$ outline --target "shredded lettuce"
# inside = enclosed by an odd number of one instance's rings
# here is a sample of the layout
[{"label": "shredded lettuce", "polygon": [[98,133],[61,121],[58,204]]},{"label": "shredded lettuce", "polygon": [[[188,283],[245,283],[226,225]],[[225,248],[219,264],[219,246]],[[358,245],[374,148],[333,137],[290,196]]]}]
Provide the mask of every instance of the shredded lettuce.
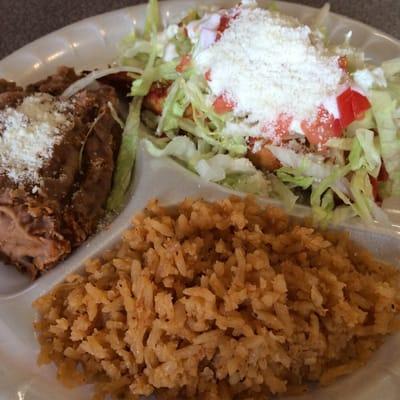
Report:
[{"label": "shredded lettuce", "polygon": [[145,125],[147,127],[153,131],[155,131],[159,123],[159,121],[160,117],[149,110],[142,110],[141,119],[142,121]]},{"label": "shredded lettuce", "polygon": [[211,132],[204,122],[199,119],[196,120],[196,122],[188,118],[179,118],[179,127],[183,130],[196,137],[203,140],[209,144],[215,147],[216,150],[222,152],[227,151],[233,156],[240,156],[245,154],[247,150],[247,146],[244,138],[242,137],[227,138],[222,135],[219,135],[215,132]]},{"label": "shredded lettuce", "polygon": [[142,103],[142,97],[136,97],[130,105],[129,111],[122,137],[122,142],[120,147],[113,179],[113,186],[107,202],[107,209],[116,212],[122,208],[127,190],[131,181],[132,173],[135,161],[139,133],[140,121],[140,115]]},{"label": "shredded lettuce", "polygon": [[381,167],[381,158],[378,140],[375,140],[375,136],[373,131],[361,128],[356,131],[356,137],[362,151],[361,161],[361,165],[364,166],[369,174],[370,175],[376,178],[379,174]]},{"label": "shredded lettuce", "polygon": [[154,71],[154,64],[156,60],[157,55],[156,36],[154,33],[151,40],[151,50],[146,66],[140,79],[135,80],[132,84],[131,93],[132,96],[143,96],[147,95],[150,90],[152,84],[156,79]]},{"label": "shredded lettuce", "polygon": [[352,138],[348,138],[344,137],[346,138],[333,138],[328,140],[326,144],[328,147],[340,150],[346,151],[350,151],[352,148],[354,139]]},{"label": "shredded lettuce", "polygon": [[134,32],[122,39],[118,46],[119,54],[118,61],[120,65],[127,66],[134,66],[142,68],[146,66],[148,59],[150,53],[152,48],[150,41],[137,37],[136,33]]},{"label": "shredded lettuce", "polygon": [[157,0],[149,0],[148,2],[147,9],[145,25],[144,32],[144,37],[147,39],[151,38],[154,35],[158,32],[160,25],[160,16],[158,2]]},{"label": "shredded lettuce", "polygon": [[271,189],[270,183],[266,178],[264,174],[260,171],[256,171],[254,174],[250,175],[237,174],[228,176],[220,183],[234,190],[241,192],[264,196],[268,195]]},{"label": "shredded lettuce", "polygon": [[193,46],[189,38],[185,33],[184,29],[180,29],[175,37],[172,41],[179,55],[182,56],[188,54],[192,51]]},{"label": "shredded lettuce", "polygon": [[228,176],[233,174],[254,175],[257,171],[251,162],[246,158],[234,158],[226,154],[218,154],[208,159],[201,159],[196,163],[195,168],[196,172],[207,181],[218,182],[223,181]]},{"label": "shredded lettuce", "polygon": [[198,19],[200,19],[200,16],[197,10],[195,9],[191,9],[180,22],[181,25],[185,26],[189,24],[189,23]]},{"label": "shredded lettuce", "polygon": [[177,78],[178,74],[176,71],[177,61],[173,61],[166,63],[161,64],[157,66],[154,65],[156,60],[157,54],[157,49],[155,36],[153,36],[152,43],[152,49],[146,66],[141,77],[132,83],[131,94],[133,96],[144,96],[148,94],[153,83],[160,80],[173,80]]},{"label": "shredded lettuce", "polygon": [[274,174],[269,174],[268,177],[271,183],[272,187],[272,193],[281,200],[284,207],[287,211],[291,211],[294,207],[297,201],[298,197]]},{"label": "shredded lettuce", "polygon": [[[172,61],[153,67],[146,67],[143,73],[142,77],[134,81],[132,85],[131,94],[133,96],[144,96],[148,94],[152,84],[157,81],[164,80],[173,80],[177,79],[179,75],[176,71],[177,61]],[[153,53],[149,59],[149,66],[154,62],[155,53]]]},{"label": "shredded lettuce", "polygon": [[[381,159],[379,142],[373,131],[363,128],[357,128],[354,133],[354,137],[336,138],[330,139],[327,144],[330,148],[340,151],[340,153],[335,154],[336,160],[336,165],[346,165],[347,161],[349,162],[352,171],[355,171],[363,167],[365,167],[371,176],[376,178],[379,174],[381,166]],[[342,153],[348,152],[350,153],[346,156]],[[343,156],[341,160],[337,160],[339,156]]]},{"label": "shredded lettuce", "polygon": [[346,205],[339,205],[341,206],[336,206],[332,213],[332,218],[331,220],[332,224],[337,225],[344,222],[348,222],[351,218],[355,217],[357,214],[353,209],[353,208]]},{"label": "shredded lettuce", "polygon": [[157,147],[154,143],[147,139],[143,140],[149,153],[155,157],[163,157],[172,156],[177,158],[188,163],[192,161],[197,161],[198,152],[194,143],[188,137],[184,136],[177,136],[172,140],[163,148]]},{"label": "shredded lettuce", "polygon": [[312,29],[315,31],[319,32],[322,37],[322,38],[327,45],[328,42],[328,34],[326,24],[326,22],[328,18],[330,10],[330,4],[326,2],[323,6],[317,13],[312,24]]},{"label": "shredded lettuce", "polygon": [[372,223],[373,220],[370,209],[371,204],[374,203],[370,181],[366,169],[360,169],[354,173],[350,183],[351,191],[354,201],[353,208],[362,219],[367,223]]},{"label": "shredded lettuce", "polygon": [[372,105],[372,110],[376,121],[380,145],[380,152],[390,179],[392,187],[392,196],[400,196],[400,133],[394,119],[394,114],[396,107],[396,103],[387,91],[377,90],[372,90],[370,93],[370,98]]},{"label": "shredded lettuce", "polygon": [[303,189],[307,189],[313,184],[314,178],[309,176],[305,176],[304,169],[300,168],[301,169],[296,169],[288,167],[282,167],[276,171],[278,178],[283,182],[288,184],[293,187],[300,187]]},{"label": "shredded lettuce", "polygon": [[333,191],[332,189],[329,189],[322,195],[321,200],[321,205],[317,208],[314,211],[314,219],[319,223],[322,225],[327,225],[330,221],[332,219],[334,207],[335,207]]},{"label": "shredded lettuce", "polygon": [[320,29],[325,27],[327,18],[328,18],[330,10],[330,5],[329,3],[325,3],[321,9],[319,9],[314,19],[312,26],[313,29]]},{"label": "shredded lettuce", "polygon": [[382,63],[382,68],[384,72],[386,77],[389,79],[393,78],[396,74],[400,74],[400,57],[398,57],[393,59],[386,61]]},{"label": "shredded lettuce", "polygon": [[280,146],[268,145],[268,148],[273,154],[285,167],[289,167],[296,170],[302,171],[304,176],[312,177],[317,180],[321,180],[325,178],[330,175],[333,165],[331,164],[320,162],[318,158],[310,154],[304,154],[296,153],[294,150]]},{"label": "shredded lettuce", "polygon": [[[169,89],[168,94],[164,102],[163,107],[162,114],[160,118],[155,134],[159,136],[163,133],[166,123],[170,121],[168,118],[170,115],[176,99],[179,90],[181,86],[181,82],[183,81],[179,78],[173,82]],[[178,127],[177,121],[174,125],[170,123],[167,130],[173,129]],[[174,117],[174,122],[176,119]]]},{"label": "shredded lettuce", "polygon": [[204,78],[200,77],[192,76],[188,81],[184,83],[184,91],[193,108],[201,113],[205,117],[211,121],[214,126],[216,130],[221,132],[229,115],[225,114],[220,115],[215,112],[211,104],[208,104],[206,94],[204,94],[202,90],[204,90],[206,85]]},{"label": "shredded lettuce", "polygon": [[331,174],[324,179],[318,184],[314,184],[310,198],[310,203],[313,210],[313,214],[317,221],[325,222],[328,217],[327,214],[326,204],[326,200],[323,204],[323,197],[326,191],[332,188],[336,188],[339,181],[348,174],[351,170],[350,164],[344,167],[337,167],[332,170]]},{"label": "shredded lettuce", "polygon": [[[216,182],[222,182],[228,177],[232,175],[236,176],[237,184],[245,185],[243,177],[257,176],[252,178],[253,182],[260,179],[259,172],[247,158],[234,158],[227,154],[214,154],[210,152],[208,146],[200,145],[196,147],[195,143],[187,137],[183,136],[177,136],[170,141],[164,148],[160,148],[150,141],[145,138],[145,145],[150,154],[156,157],[160,157],[171,156],[185,163],[186,166],[207,181]],[[261,187],[260,181],[257,185]]]},{"label": "shredded lettuce", "polygon": [[350,136],[350,137],[354,136],[357,130],[361,128],[366,129],[376,129],[376,124],[374,119],[372,110],[370,109],[365,112],[363,119],[353,121],[346,129],[346,136]]}]

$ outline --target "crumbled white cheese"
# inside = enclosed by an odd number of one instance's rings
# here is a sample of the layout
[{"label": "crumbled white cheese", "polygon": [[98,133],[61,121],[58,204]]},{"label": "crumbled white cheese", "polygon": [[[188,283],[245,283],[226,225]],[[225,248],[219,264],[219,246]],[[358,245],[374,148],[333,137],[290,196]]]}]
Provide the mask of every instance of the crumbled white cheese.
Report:
[{"label": "crumbled white cheese", "polygon": [[241,0],[241,6],[245,8],[256,8],[258,5],[256,0]]},{"label": "crumbled white cheese", "polygon": [[257,153],[262,150],[262,148],[264,144],[263,140],[256,140],[253,145],[252,151],[253,153]]},{"label": "crumbled white cheese", "polygon": [[57,100],[50,95],[45,93],[28,96],[15,108],[8,107],[0,112],[0,173],[6,174],[10,179],[17,183],[22,182],[39,183],[39,170],[52,155],[54,145],[61,141],[63,131],[72,127],[73,122],[71,114],[72,106],[70,102]]},{"label": "crumbled white cheese", "polygon": [[224,128],[222,133],[226,136],[232,136],[255,137],[260,137],[260,127],[256,124],[251,125],[245,121],[227,121]]},{"label": "crumbled white cheese", "polygon": [[179,56],[176,50],[176,47],[171,41],[177,34],[179,30],[179,26],[176,24],[170,24],[166,29],[161,32],[157,34],[157,40],[159,47],[163,53],[159,54],[164,60],[164,61],[168,62],[173,60]]},{"label": "crumbled white cheese", "polygon": [[163,60],[167,62],[169,62],[179,57],[175,44],[171,43],[168,43],[165,47],[163,56]]},{"label": "crumbled white cheese", "polygon": [[[337,97],[343,89],[339,88],[338,91],[337,95],[331,96],[326,98],[322,103],[323,107],[331,114],[337,119],[341,117],[340,116],[337,101]],[[347,89],[347,86],[344,87]]]},{"label": "crumbled white cheese", "polygon": [[298,134],[304,135],[303,129],[302,129],[301,125],[301,121],[298,119],[293,119],[290,124],[289,129],[292,132],[294,132]]},{"label": "crumbled white cheese", "polygon": [[224,32],[221,39],[208,48],[197,52],[194,59],[196,65],[202,73],[211,70],[210,88],[214,96],[225,95],[235,103],[233,114],[238,117],[244,118],[251,124],[260,123],[263,127],[278,119],[280,114],[287,114],[300,121],[313,119],[316,115],[318,108],[328,98],[336,94],[344,72],[338,67],[338,57],[327,53],[319,39],[313,34],[309,27],[301,25],[296,19],[260,9],[243,8],[236,18],[232,19],[228,28]]},{"label": "crumbled white cheese", "polygon": [[170,24],[166,29],[161,32],[160,31],[157,35],[157,40],[159,44],[163,45],[167,44],[170,40],[176,36],[179,31],[179,26],[176,24]]},{"label": "crumbled white cheese", "polygon": [[353,78],[355,82],[362,90],[366,92],[373,87],[380,87],[384,88],[387,87],[387,82],[382,68],[379,67],[372,70],[365,69],[359,70],[353,73]]}]

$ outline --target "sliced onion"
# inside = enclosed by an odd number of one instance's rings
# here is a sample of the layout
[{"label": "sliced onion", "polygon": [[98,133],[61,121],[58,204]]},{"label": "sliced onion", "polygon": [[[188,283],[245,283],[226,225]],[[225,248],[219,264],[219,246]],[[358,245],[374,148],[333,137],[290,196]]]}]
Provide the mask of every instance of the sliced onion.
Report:
[{"label": "sliced onion", "polygon": [[94,71],[90,73],[81,79],[75,82],[71,85],[63,92],[62,97],[68,98],[74,95],[88,86],[95,81],[105,76],[121,72],[129,72],[133,73],[142,74],[143,70],[139,68],[135,67],[125,66],[115,67],[99,70]]}]

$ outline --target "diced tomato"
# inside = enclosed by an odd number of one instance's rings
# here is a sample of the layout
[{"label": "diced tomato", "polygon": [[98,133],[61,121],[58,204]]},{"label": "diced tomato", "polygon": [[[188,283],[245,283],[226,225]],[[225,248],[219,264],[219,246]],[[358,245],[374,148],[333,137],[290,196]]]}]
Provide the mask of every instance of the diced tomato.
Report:
[{"label": "diced tomato", "polygon": [[379,178],[377,178],[379,182],[385,182],[389,179],[389,175],[383,162],[382,162],[378,177]]},{"label": "diced tomato", "polygon": [[287,114],[283,113],[281,114],[280,114],[277,120],[274,125],[274,129],[276,134],[281,140],[287,138],[289,134],[289,129],[291,124],[293,120],[293,117]]},{"label": "diced tomato", "polygon": [[339,120],[335,119],[333,115],[329,111],[322,107],[320,107],[316,118],[313,122],[305,121],[302,122],[301,125],[306,137],[310,144],[319,145],[325,144],[329,139],[336,137],[341,137],[343,133]]},{"label": "diced tomato", "polygon": [[339,119],[334,119],[333,124],[333,131],[335,135],[335,137],[341,137],[343,134],[343,130]]},{"label": "diced tomato", "polygon": [[227,15],[222,15],[218,29],[219,32],[223,33],[229,26],[231,18]]},{"label": "diced tomato", "polygon": [[208,69],[205,73],[205,78],[207,81],[211,81],[211,69]]},{"label": "diced tomato", "polygon": [[371,105],[368,99],[360,93],[356,91],[352,91],[352,106],[355,118],[355,119],[359,119],[363,117],[366,110],[368,110],[371,106]]},{"label": "diced tomato", "polygon": [[275,121],[264,123],[261,129],[262,134],[266,137],[270,137],[276,139],[280,141],[288,139],[289,135],[289,129],[291,124],[293,120],[292,116],[286,113],[281,113]]},{"label": "diced tomato", "polygon": [[369,176],[369,178],[372,188],[372,192],[375,202],[379,202],[381,201],[379,193],[379,183],[378,179],[371,176]]},{"label": "diced tomato", "polygon": [[353,122],[355,118],[352,106],[352,92],[351,88],[349,88],[346,90],[341,94],[337,97],[337,102],[339,110],[340,116],[340,122],[343,128],[345,128]]},{"label": "diced tomato", "polygon": [[371,105],[367,98],[360,93],[349,88],[337,97],[337,103],[340,115],[340,122],[343,129],[349,125],[355,120],[363,117],[365,111],[369,109]]},{"label": "diced tomato", "polygon": [[382,200],[379,193],[379,183],[382,182],[386,182],[389,178],[388,172],[387,171],[383,162],[382,162],[380,170],[377,178],[370,176],[369,177],[370,182],[372,187],[372,191],[374,199],[379,204]]},{"label": "diced tomato", "polygon": [[230,23],[231,17],[227,15],[222,15],[220,19],[220,23],[218,27],[217,32],[216,41],[220,40],[221,37],[224,31],[228,28]]},{"label": "diced tomato", "polygon": [[224,94],[219,96],[215,99],[215,100],[213,104],[214,109],[216,113],[221,114],[229,112],[233,110],[235,103]]},{"label": "diced tomato", "polygon": [[349,70],[348,69],[348,60],[346,56],[340,56],[338,60],[338,66],[345,71]]},{"label": "diced tomato", "polygon": [[185,55],[181,58],[180,62],[176,68],[176,71],[181,73],[185,71],[189,66],[191,63],[191,56],[189,55]]}]

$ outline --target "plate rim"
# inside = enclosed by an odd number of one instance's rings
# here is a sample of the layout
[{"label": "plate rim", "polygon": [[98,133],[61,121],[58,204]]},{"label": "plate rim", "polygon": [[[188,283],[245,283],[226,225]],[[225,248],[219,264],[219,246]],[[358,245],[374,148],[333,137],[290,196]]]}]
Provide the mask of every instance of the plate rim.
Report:
[{"label": "plate rim", "polygon": [[[28,50],[32,46],[43,40],[49,39],[52,36],[62,33],[67,30],[72,29],[82,24],[101,17],[122,12],[128,14],[127,10],[132,10],[147,7],[147,0],[145,2],[130,6],[118,8],[114,10],[108,11],[90,16],[79,20],[48,33],[20,47],[4,57],[0,61],[0,65],[6,62],[8,62],[20,52]],[[335,18],[339,18],[349,23],[357,25],[365,29],[370,30],[372,34],[376,34],[400,47],[400,39],[382,30],[364,22],[336,12],[329,11],[329,15],[333,15]],[[309,11],[317,12],[319,8],[299,3],[279,0],[275,2],[280,5],[299,7]],[[164,0],[159,2],[163,8],[173,4],[179,5],[180,3],[185,9],[185,0]],[[202,4],[201,0],[192,0],[197,3]],[[207,0],[206,3],[211,5],[212,1]],[[220,0],[216,0],[215,3],[220,2]]]}]

